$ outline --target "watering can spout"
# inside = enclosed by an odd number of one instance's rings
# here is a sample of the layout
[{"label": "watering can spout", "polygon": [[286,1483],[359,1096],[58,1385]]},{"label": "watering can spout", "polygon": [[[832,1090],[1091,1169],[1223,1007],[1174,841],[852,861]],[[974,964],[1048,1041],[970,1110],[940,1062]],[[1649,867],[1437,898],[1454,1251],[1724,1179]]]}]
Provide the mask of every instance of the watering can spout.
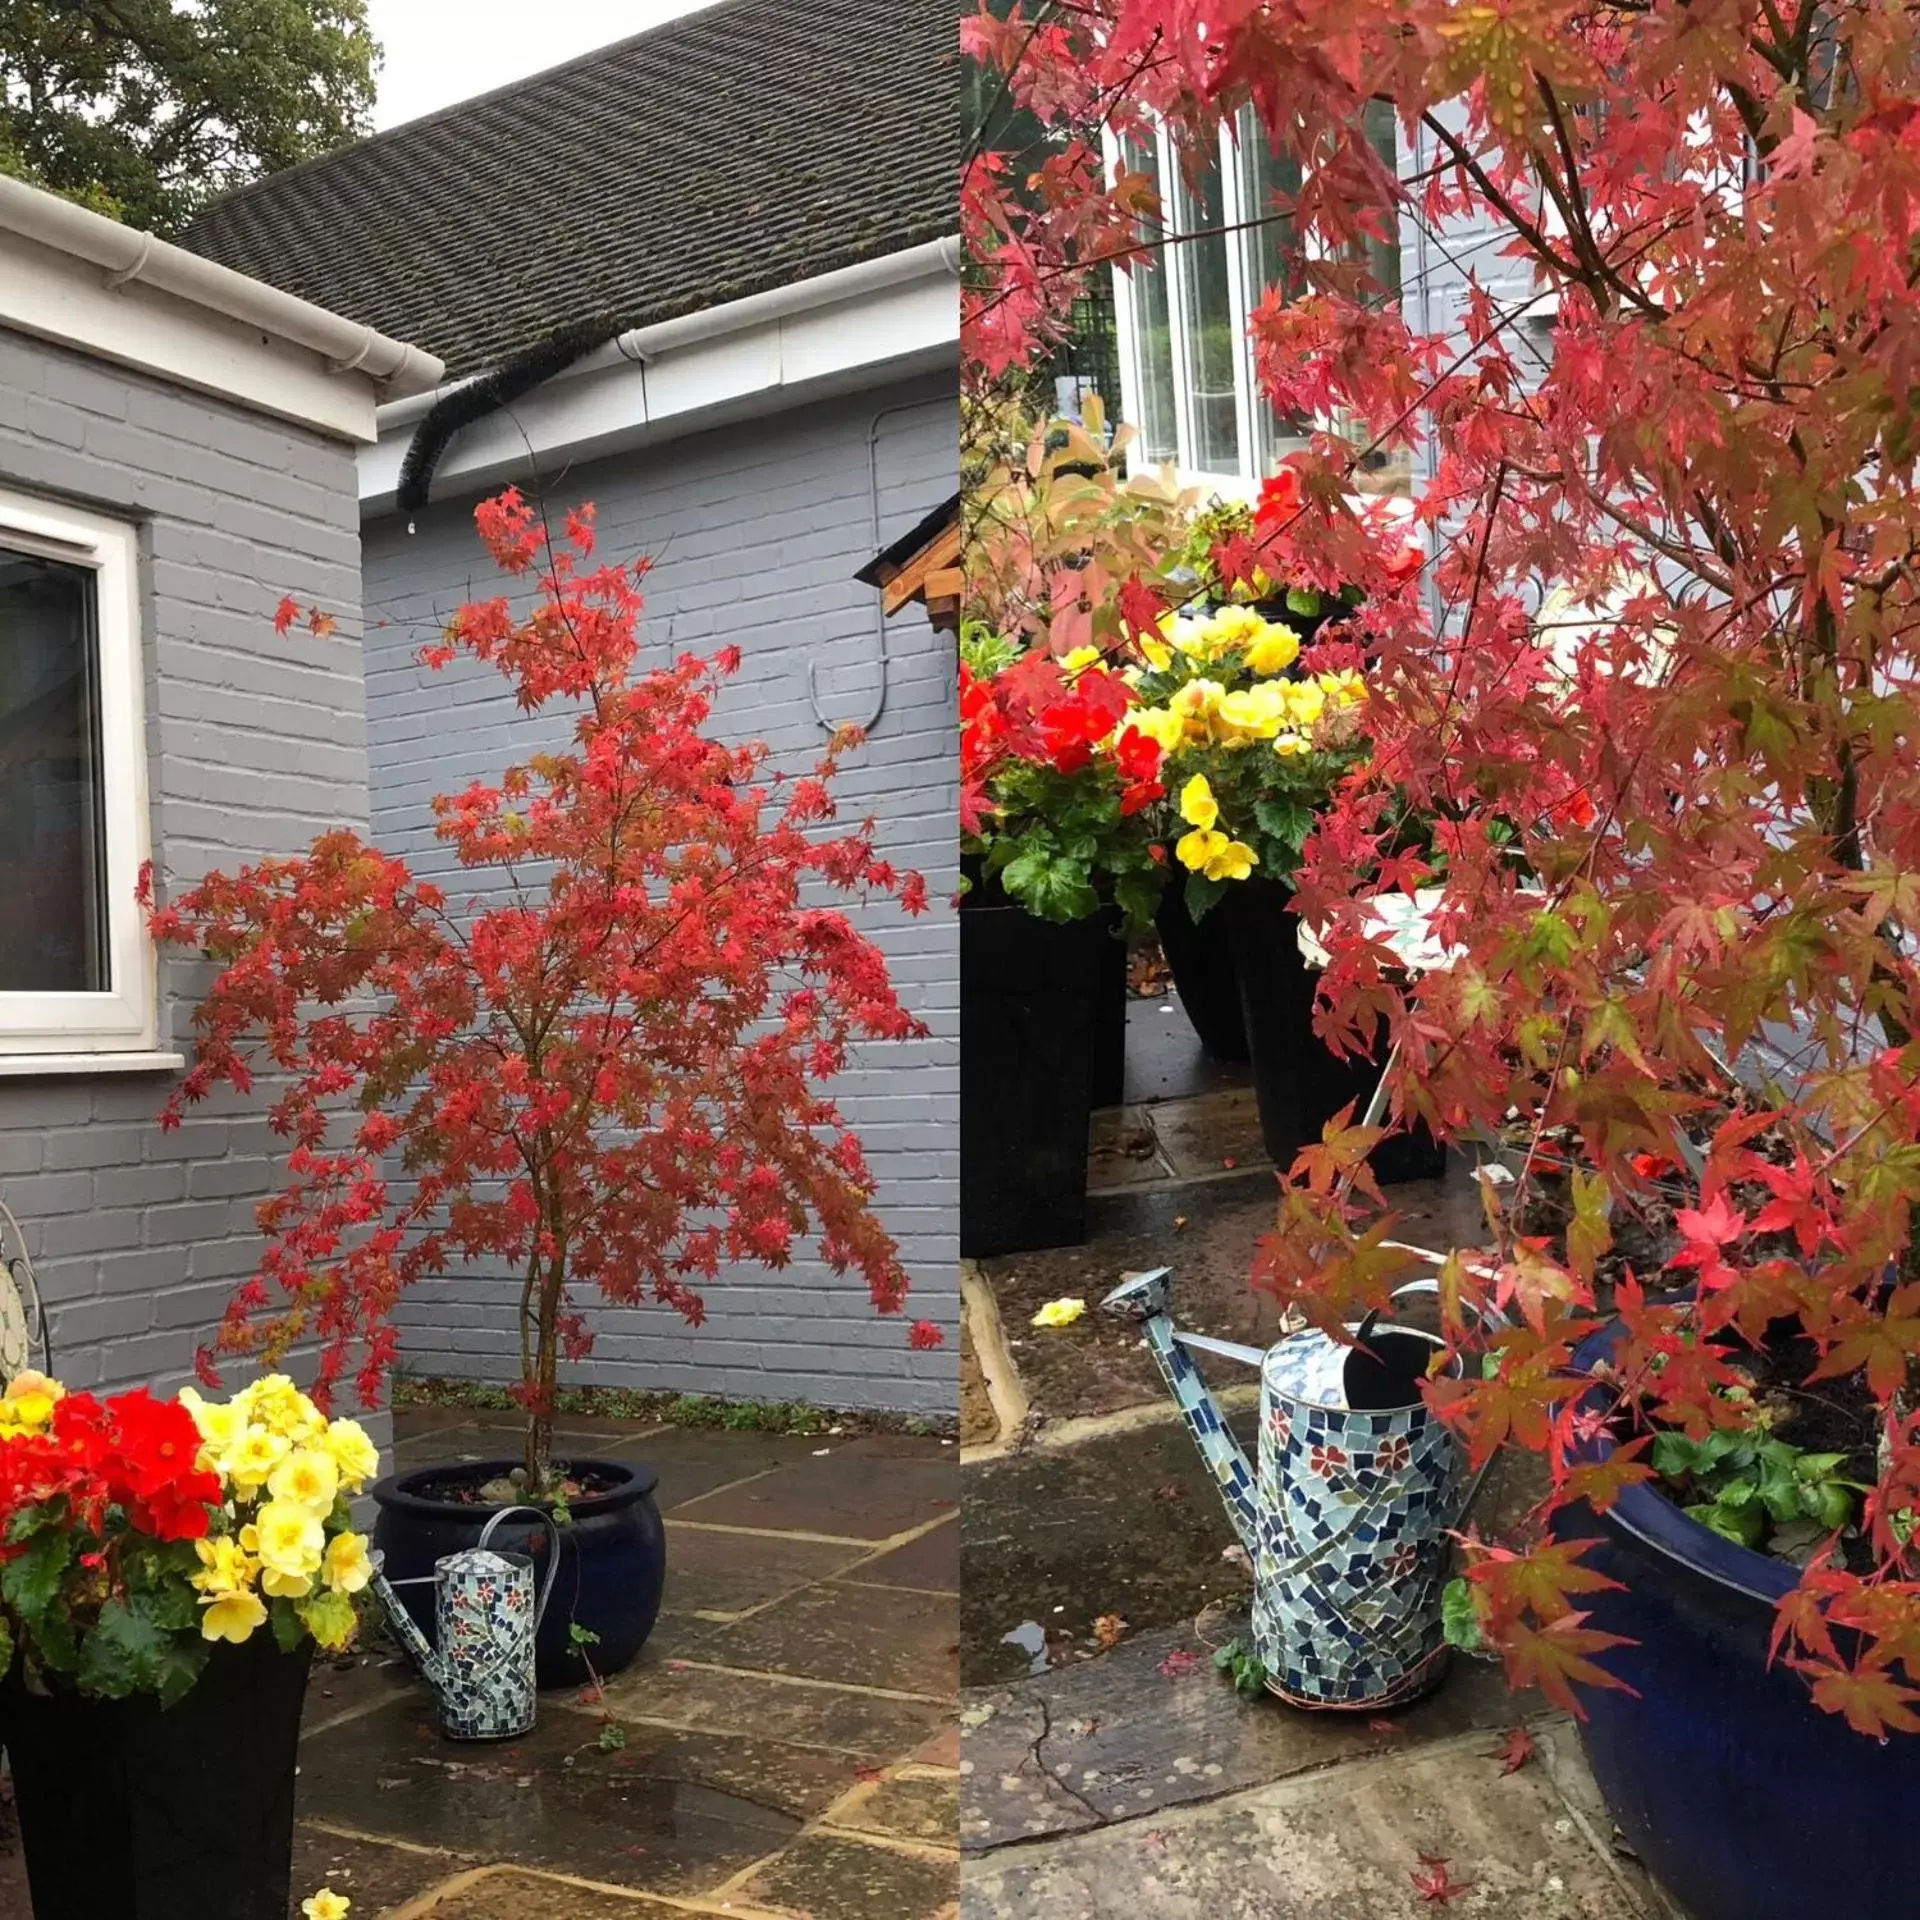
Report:
[{"label": "watering can spout", "polygon": [[1191,1435],[1212,1472],[1235,1533],[1250,1555],[1257,1550],[1257,1530],[1254,1471],[1227,1425],[1225,1417],[1191,1358],[1191,1349],[1208,1351],[1259,1366],[1264,1358],[1262,1351],[1175,1330],[1170,1317],[1171,1268],[1163,1267],[1128,1278],[1102,1301],[1102,1307],[1140,1320],[1148,1344]]},{"label": "watering can spout", "polygon": [[382,1570],[382,1556],[376,1553],[373,1557],[375,1570],[368,1586],[384,1609],[390,1629],[429,1686],[437,1694],[443,1691],[447,1676],[446,1663],[419,1629]]}]

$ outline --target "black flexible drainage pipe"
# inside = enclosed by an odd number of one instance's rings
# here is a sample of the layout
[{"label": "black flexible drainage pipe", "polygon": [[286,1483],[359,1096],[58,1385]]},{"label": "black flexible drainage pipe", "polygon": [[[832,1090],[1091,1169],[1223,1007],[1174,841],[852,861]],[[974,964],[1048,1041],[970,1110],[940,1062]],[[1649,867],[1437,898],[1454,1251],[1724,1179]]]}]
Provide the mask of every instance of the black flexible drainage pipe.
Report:
[{"label": "black flexible drainage pipe", "polygon": [[459,432],[516,401],[600,346],[617,337],[623,328],[604,315],[564,325],[535,345],[510,358],[486,374],[447,393],[423,416],[404,458],[397,483],[396,506],[400,512],[412,513],[427,505],[433,475],[449,444]]}]

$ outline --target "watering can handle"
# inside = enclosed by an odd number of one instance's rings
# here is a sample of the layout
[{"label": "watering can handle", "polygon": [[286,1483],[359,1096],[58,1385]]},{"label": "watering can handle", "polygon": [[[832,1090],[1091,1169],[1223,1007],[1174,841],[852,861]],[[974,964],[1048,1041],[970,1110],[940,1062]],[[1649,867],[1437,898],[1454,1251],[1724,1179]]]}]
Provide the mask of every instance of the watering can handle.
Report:
[{"label": "watering can handle", "polygon": [[[1509,1330],[1513,1324],[1496,1308],[1469,1302],[1462,1302],[1476,1319],[1483,1333]],[[1426,1278],[1408,1282],[1394,1289],[1390,1298],[1397,1300],[1408,1295],[1429,1295],[1437,1298],[1440,1290],[1438,1279]]]},{"label": "watering can handle", "polygon": [[551,1549],[546,1577],[538,1592],[534,1625],[536,1632],[543,1620],[557,1577],[561,1543],[557,1525],[546,1510],[531,1505],[502,1508],[487,1521],[476,1544],[482,1549],[486,1547],[494,1531],[503,1521],[516,1514],[530,1514],[545,1526],[551,1542]]}]

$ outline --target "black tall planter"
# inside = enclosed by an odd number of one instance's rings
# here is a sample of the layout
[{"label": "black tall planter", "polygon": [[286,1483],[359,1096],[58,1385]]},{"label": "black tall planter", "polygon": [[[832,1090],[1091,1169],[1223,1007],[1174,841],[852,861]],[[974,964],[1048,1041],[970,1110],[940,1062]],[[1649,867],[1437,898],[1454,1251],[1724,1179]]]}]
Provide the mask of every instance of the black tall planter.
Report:
[{"label": "black tall planter", "polygon": [[1107,935],[1100,957],[1096,1000],[1091,1105],[1096,1109],[1120,1105],[1124,1099],[1128,994],[1128,951],[1118,907],[1108,906],[1097,917]]},{"label": "black tall planter", "polygon": [[289,1910],[297,1743],[312,1648],[282,1654],[264,1626],[239,1646],[217,1643],[201,1678],[181,1701],[164,1711],[150,1696],[114,1701],[30,1694],[16,1677],[0,1685],[0,1732],[9,1758],[35,1920],[286,1920]]},{"label": "black tall planter", "polygon": [[[1358,1122],[1385,1066],[1385,1045],[1371,1058],[1337,1058],[1314,1031],[1312,1017],[1316,976],[1301,954],[1291,892],[1275,880],[1250,879],[1230,885],[1217,911],[1226,913],[1265,1148],[1277,1167],[1286,1168],[1302,1146],[1318,1140],[1326,1123],[1351,1101]],[[1422,1125],[1383,1140],[1372,1157],[1373,1175],[1384,1185],[1438,1176],[1445,1170],[1444,1149]]]},{"label": "black tall planter", "polygon": [[1175,878],[1163,892],[1156,913],[1156,928],[1180,1003],[1204,1051],[1216,1061],[1245,1062],[1250,1056],[1226,913],[1218,906],[1196,923],[1186,909],[1183,879]]},{"label": "black tall planter", "polygon": [[984,887],[975,887],[961,908],[961,1132],[960,1253],[976,1257],[1078,1244],[1085,1239],[1085,1193],[1102,979],[1112,942],[1103,916],[1065,924],[1043,921]]}]

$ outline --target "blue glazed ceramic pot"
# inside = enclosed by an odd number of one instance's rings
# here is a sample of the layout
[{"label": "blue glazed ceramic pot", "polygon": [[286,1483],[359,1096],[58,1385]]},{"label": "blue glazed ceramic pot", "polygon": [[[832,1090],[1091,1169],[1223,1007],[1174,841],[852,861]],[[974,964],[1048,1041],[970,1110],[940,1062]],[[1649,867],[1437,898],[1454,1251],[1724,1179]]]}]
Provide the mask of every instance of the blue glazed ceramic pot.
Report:
[{"label": "blue glazed ceramic pot", "polygon": [[[1882,1745],[1815,1706],[1802,1676],[1767,1659],[1777,1603],[1797,1582],[1793,1568],[1727,1540],[1689,1518],[1649,1485],[1630,1486],[1604,1517],[1582,1508],[1555,1516],[1557,1536],[1598,1540],[1585,1561],[1627,1589],[1580,1596],[1590,1626],[1634,1640],[1601,1656],[1608,1670],[1636,1690],[1583,1689],[1582,1743],[1609,1810],[1633,1851],[1695,1920],[1798,1920],[1906,1915],[1920,1909],[1902,1836],[1920,1800],[1920,1736],[1895,1735]],[[1584,1343],[1575,1359],[1585,1370],[1622,1336],[1611,1327]]]}]

